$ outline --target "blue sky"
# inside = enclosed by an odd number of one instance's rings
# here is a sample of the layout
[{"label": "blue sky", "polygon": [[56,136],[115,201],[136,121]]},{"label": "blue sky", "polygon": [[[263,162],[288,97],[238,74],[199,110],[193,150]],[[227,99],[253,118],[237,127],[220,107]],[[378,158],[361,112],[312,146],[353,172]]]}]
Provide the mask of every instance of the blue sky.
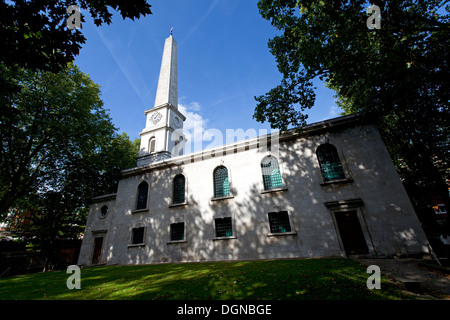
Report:
[{"label": "blue sky", "polygon": [[[192,131],[194,126],[199,126],[204,130],[196,138],[206,140],[204,146],[210,144],[211,130],[219,130],[225,137],[226,129],[251,129],[256,132],[271,131],[268,123],[261,124],[252,118],[256,102],[253,97],[263,94],[280,83],[281,75],[277,69],[274,57],[270,53],[266,42],[278,32],[259,14],[256,0],[150,0],[153,14],[135,21],[123,20],[118,12],[114,12],[112,24],[96,27],[87,13],[81,12],[87,21],[82,24],[82,31],[87,40],[75,61],[82,71],[90,75],[94,82],[100,85],[105,108],[109,109],[113,122],[120,132],[126,132],[131,139],[137,138],[144,127],[146,119],[143,111],[153,108],[165,38],[169,36],[172,27],[178,50],[178,85],[179,109],[188,117],[183,127]],[[336,105],[333,92],[318,82],[316,105],[309,113],[309,123],[336,117],[340,111]]]}]

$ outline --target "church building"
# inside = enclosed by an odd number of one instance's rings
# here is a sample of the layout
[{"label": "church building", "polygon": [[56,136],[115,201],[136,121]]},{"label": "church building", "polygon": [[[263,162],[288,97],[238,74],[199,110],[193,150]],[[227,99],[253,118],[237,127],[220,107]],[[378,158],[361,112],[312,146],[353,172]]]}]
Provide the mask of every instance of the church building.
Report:
[{"label": "church building", "polygon": [[183,122],[187,119],[178,109],[177,52],[176,43],[172,34],[165,41],[163,56],[154,107],[145,111],[146,124],[141,134],[140,154],[135,167],[123,171],[115,194],[102,195],[92,199],[78,263],[85,266],[103,264],[145,264],[152,263],[344,256],[356,255],[377,258],[426,252],[427,240],[416,214],[375,125],[363,121],[356,115],[343,116],[279,133],[260,136],[201,151],[183,154],[186,139],[183,133]]}]

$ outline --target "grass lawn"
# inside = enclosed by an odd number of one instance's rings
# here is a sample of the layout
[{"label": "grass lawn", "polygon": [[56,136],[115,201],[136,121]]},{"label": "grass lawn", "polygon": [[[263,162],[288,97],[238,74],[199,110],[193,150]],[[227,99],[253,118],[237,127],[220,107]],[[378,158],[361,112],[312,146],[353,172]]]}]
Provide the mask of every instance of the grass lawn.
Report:
[{"label": "grass lawn", "polygon": [[413,299],[392,282],[382,276],[381,289],[367,290],[366,281],[371,274],[366,273],[366,268],[355,261],[347,259],[294,259],[290,260],[277,260],[193,263],[126,266],[105,266],[81,268],[81,289],[69,290],[65,284],[70,275],[63,271],[24,275],[0,279],[0,300],[18,299],[35,300],[63,300],[70,299],[93,300],[97,299],[162,300],[206,300],[213,299],[242,300],[246,299],[259,300],[328,299],[366,299],[370,300]]}]

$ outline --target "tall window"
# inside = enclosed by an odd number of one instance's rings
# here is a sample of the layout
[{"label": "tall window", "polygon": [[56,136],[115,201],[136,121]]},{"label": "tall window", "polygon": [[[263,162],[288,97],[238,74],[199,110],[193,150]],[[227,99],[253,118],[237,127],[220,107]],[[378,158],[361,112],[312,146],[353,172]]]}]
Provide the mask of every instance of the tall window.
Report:
[{"label": "tall window", "polygon": [[184,175],[180,174],[174,177],[173,182],[173,204],[177,204],[184,203],[185,201],[185,179]]},{"label": "tall window", "polygon": [[232,223],[231,217],[226,217],[224,218],[217,218],[215,219],[216,233],[216,237],[229,237],[233,236]]},{"label": "tall window", "polygon": [[283,186],[281,175],[277,159],[272,156],[268,156],[263,159],[261,163],[262,174],[263,176],[264,189],[267,190],[278,188],[282,188]]},{"label": "tall window", "polygon": [[148,190],[149,187],[147,182],[143,181],[143,182],[139,184],[138,188],[137,201],[136,210],[142,209],[146,209],[147,208],[147,204]]},{"label": "tall window", "polygon": [[154,137],[150,139],[149,144],[149,152],[151,153],[155,152],[155,145],[156,141]]},{"label": "tall window", "polygon": [[214,176],[214,198],[229,196],[230,194],[229,180],[228,175],[228,171],[226,167],[222,166],[215,168],[213,176]]},{"label": "tall window", "polygon": [[342,166],[336,147],[331,144],[327,143],[318,147],[316,152],[320,167],[323,178],[325,182],[330,181],[336,180],[345,179],[345,173]]},{"label": "tall window", "polygon": [[286,211],[282,211],[278,212],[269,212],[268,215],[270,227],[270,232],[273,233],[282,233],[291,232],[291,228],[289,220],[288,212]]}]

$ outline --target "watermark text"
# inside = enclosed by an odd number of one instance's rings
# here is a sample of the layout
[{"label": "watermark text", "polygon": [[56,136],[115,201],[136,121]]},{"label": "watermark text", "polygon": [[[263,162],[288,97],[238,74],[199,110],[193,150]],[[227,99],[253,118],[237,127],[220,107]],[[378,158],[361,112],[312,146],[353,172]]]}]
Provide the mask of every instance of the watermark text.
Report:
[{"label": "watermark text", "polygon": [[81,289],[81,272],[79,266],[75,265],[69,265],[66,272],[67,274],[71,274],[73,275],[69,276],[66,282],[66,285],[69,290],[76,289]]}]

